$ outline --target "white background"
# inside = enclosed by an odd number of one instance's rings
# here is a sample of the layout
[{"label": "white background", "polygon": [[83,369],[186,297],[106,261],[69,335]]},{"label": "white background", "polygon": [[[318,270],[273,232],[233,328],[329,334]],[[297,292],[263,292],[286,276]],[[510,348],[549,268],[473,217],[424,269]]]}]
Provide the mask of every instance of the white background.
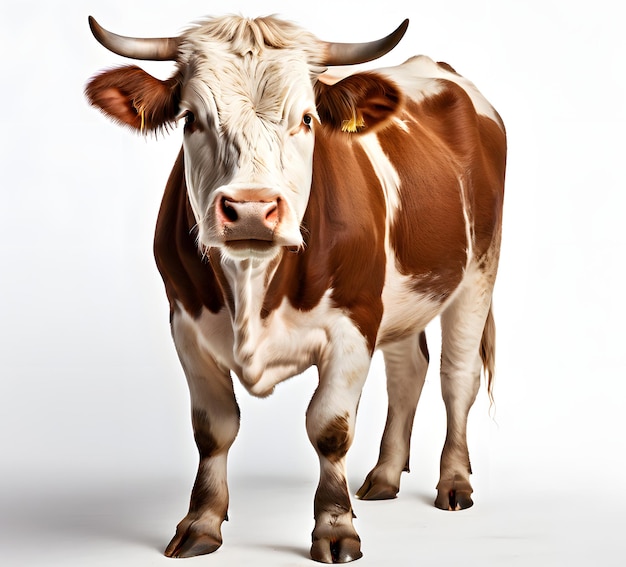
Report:
[{"label": "white background", "polygon": [[[432,363],[416,418],[410,474],[404,476],[399,499],[388,502],[354,502],[365,555],[359,565],[623,565],[625,434],[624,289],[625,226],[624,168],[626,113],[625,47],[619,3],[542,0],[404,1],[227,2],[94,0],[90,2],[4,0],[0,9],[1,82],[0,215],[0,564],[14,566],[117,566],[172,565],[161,553],[185,511],[197,461],[188,415],[188,393],[169,335],[167,302],[152,256],[152,234],[163,187],[181,141],[180,129],[159,140],[142,138],[116,126],[87,105],[82,94],[87,78],[102,68],[128,63],[95,43],[86,24],[88,13],[117,33],[141,36],[175,35],[188,23],[205,15],[235,12],[250,16],[278,13],[330,41],[362,41],[384,36],[408,16],[412,22],[402,43],[379,64],[392,65],[420,52],[447,62],[473,81],[501,113],[509,131],[509,155],[501,268],[495,296],[498,348],[495,416],[490,414],[484,389],[471,413],[470,434],[476,506],[457,515],[432,508],[445,424],[437,374],[438,340],[436,324],[428,330]],[[242,411],[242,430],[231,454],[231,521],[224,526],[225,546],[212,556],[184,561],[186,565],[311,565],[308,554],[318,464],[304,430],[304,413],[317,379],[308,373],[278,387],[271,399],[255,400],[236,388]],[[361,403],[356,439],[348,460],[350,485],[354,491],[376,460],[386,403],[382,363],[377,355]],[[143,67],[163,79],[172,71],[170,63],[146,63]]]}]

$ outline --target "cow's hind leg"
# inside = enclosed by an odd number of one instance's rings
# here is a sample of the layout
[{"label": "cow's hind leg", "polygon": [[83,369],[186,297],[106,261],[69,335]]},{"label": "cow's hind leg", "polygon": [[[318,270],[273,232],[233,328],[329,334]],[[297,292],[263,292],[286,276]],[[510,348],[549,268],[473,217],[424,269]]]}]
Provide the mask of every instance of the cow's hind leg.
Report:
[{"label": "cow's hind leg", "polygon": [[422,331],[400,341],[382,347],[384,356],[387,379],[388,401],[388,415],[381,443],[379,458],[377,464],[367,476],[363,484],[356,494],[360,498],[365,500],[394,499],[399,491],[401,472],[409,470],[410,441],[416,407],[425,381],[429,358],[425,333]]},{"label": "cow's hind leg", "polygon": [[173,319],[172,330],[178,353],[187,378],[191,397],[193,431],[200,458],[199,466],[192,492],[188,514],[178,525],[175,535],[165,550],[165,555],[169,557],[189,557],[211,553],[222,545],[221,525],[227,516],[229,498],[226,473],[227,453],[237,434],[239,427],[239,409],[234,396],[232,380],[228,371],[222,368],[198,345],[195,331],[176,314]]},{"label": "cow's hind leg", "polygon": [[463,288],[441,316],[442,341],[441,362],[441,387],[447,414],[447,433],[440,464],[440,479],[437,487],[438,493],[435,503],[436,507],[446,510],[460,510],[472,506],[472,489],[469,478],[471,471],[466,434],[468,413],[477,396],[480,383],[481,359],[480,350],[487,319],[490,314],[492,283],[477,275],[464,284]]}]

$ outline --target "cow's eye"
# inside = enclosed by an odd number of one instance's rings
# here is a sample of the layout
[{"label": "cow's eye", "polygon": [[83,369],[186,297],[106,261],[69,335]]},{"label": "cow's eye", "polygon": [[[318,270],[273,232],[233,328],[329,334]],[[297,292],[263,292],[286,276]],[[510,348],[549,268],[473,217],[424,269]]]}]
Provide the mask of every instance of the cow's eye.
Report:
[{"label": "cow's eye", "polygon": [[190,111],[186,111],[184,116],[185,118],[185,130],[192,131],[195,129],[195,121],[196,123],[195,115]]},{"label": "cow's eye", "polygon": [[311,114],[307,113],[303,116],[302,122],[305,127],[309,129],[311,129],[313,121],[313,118]]}]

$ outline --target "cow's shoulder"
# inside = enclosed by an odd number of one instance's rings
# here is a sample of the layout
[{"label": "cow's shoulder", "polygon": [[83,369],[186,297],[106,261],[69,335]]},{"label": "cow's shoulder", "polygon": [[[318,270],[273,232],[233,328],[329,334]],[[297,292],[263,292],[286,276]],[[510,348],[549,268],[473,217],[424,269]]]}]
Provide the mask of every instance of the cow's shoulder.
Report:
[{"label": "cow's shoulder", "polygon": [[385,277],[385,200],[377,177],[365,151],[347,135],[322,127],[316,133],[312,188],[302,226],[304,248],[297,253],[284,251],[281,262],[268,288],[264,309],[266,315],[277,308],[285,298],[298,310],[312,310],[328,292],[333,305],[349,314],[373,346],[382,313],[381,295]]}]

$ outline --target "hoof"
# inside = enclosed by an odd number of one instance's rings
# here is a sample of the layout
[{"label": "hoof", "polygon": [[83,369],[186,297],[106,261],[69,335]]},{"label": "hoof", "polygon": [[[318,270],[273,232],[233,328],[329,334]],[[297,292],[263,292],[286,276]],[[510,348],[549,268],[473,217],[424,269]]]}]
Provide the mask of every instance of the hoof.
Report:
[{"label": "hoof", "polygon": [[171,558],[186,558],[213,553],[221,546],[222,542],[221,537],[217,538],[208,534],[199,533],[193,530],[191,526],[183,532],[178,531],[165,550],[164,555]]},{"label": "hoof", "polygon": [[435,506],[440,509],[450,511],[456,511],[469,508],[474,505],[471,496],[471,492],[467,491],[453,490],[448,491],[439,491],[435,502]]},{"label": "hoof", "polygon": [[371,473],[369,474],[363,484],[356,493],[357,497],[362,500],[383,500],[396,498],[399,491],[399,487],[390,484],[379,480],[373,479]]},{"label": "hoof", "polygon": [[360,539],[356,538],[345,538],[337,540],[322,539],[314,540],[312,545],[310,554],[312,559],[318,562],[330,564],[337,563],[347,563],[358,559],[362,557],[362,553],[360,550]]}]

